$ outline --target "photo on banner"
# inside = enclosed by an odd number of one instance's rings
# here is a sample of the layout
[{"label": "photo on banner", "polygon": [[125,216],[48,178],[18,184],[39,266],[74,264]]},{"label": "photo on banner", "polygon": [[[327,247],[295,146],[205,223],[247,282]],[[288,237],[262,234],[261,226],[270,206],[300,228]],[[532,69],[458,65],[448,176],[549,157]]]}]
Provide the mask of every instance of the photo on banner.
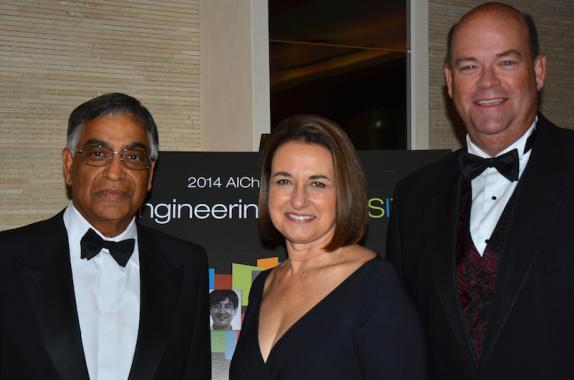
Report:
[{"label": "photo on banner", "polygon": [[241,329],[241,291],[232,289],[211,289],[209,297],[210,309],[210,322],[211,330],[222,331],[226,331],[233,330],[237,331]]}]

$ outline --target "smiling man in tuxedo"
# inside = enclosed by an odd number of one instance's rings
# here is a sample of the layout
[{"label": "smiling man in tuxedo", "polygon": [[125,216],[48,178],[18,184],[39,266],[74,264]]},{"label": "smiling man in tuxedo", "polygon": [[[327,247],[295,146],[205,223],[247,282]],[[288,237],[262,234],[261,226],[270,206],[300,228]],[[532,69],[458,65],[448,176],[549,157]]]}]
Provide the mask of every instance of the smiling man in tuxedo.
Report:
[{"label": "smiling man in tuxedo", "polygon": [[158,132],[151,114],[138,100],[125,94],[114,93],[100,96],[81,104],[71,113],[68,124],[67,145],[62,154],[65,181],[70,190],[72,201],[66,209],[50,219],[0,234],[0,379],[84,380],[211,379],[207,261],[205,251],[200,246],[174,238],[138,224],[136,215],[151,187],[154,167],[158,154]]},{"label": "smiling man in tuxedo", "polygon": [[427,167],[414,172],[397,184],[388,236],[386,257],[396,265],[419,310],[426,331],[432,378],[442,380],[489,379],[574,379],[574,252],[571,244],[574,204],[574,132],[556,127],[538,112],[539,93],[545,83],[546,57],[539,52],[537,32],[532,18],[505,4],[485,3],[469,11],[449,32],[447,58],[444,70],[448,92],[467,130],[466,147]]}]

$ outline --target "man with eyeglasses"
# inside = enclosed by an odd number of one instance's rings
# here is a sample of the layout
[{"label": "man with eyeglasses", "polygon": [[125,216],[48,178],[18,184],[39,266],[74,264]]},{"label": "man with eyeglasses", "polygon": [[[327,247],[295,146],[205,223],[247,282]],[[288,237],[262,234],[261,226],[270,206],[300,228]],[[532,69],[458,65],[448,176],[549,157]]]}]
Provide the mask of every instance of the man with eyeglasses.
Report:
[{"label": "man with eyeglasses", "polygon": [[80,105],[71,113],[68,125],[67,144],[62,153],[65,180],[73,200],[67,208],[51,219],[0,234],[0,379],[84,380],[138,379],[211,379],[207,263],[205,251],[200,246],[174,238],[138,224],[136,215],[152,185],[153,171],[158,154],[158,132],[151,114],[138,100],[125,94],[114,93],[100,96]]}]

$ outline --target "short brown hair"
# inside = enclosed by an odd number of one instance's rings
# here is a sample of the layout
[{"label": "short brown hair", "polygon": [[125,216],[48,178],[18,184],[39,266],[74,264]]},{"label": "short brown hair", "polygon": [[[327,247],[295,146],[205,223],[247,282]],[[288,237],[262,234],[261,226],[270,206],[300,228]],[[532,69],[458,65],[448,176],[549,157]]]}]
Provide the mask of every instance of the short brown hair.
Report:
[{"label": "short brown hair", "polygon": [[359,242],[363,236],[366,229],[367,219],[367,200],[366,183],[360,162],[352,144],[345,132],[333,121],[316,115],[295,115],[282,121],[273,132],[265,143],[261,160],[261,171],[259,201],[259,229],[263,240],[267,245],[276,246],[284,242],[284,238],[273,225],[270,218],[268,202],[269,194],[269,185],[272,163],[275,153],[279,147],[288,142],[295,141],[321,145],[331,153],[335,177],[336,199],[336,208],[335,231],[332,239],[325,248],[328,251],[333,251],[341,247]]}]

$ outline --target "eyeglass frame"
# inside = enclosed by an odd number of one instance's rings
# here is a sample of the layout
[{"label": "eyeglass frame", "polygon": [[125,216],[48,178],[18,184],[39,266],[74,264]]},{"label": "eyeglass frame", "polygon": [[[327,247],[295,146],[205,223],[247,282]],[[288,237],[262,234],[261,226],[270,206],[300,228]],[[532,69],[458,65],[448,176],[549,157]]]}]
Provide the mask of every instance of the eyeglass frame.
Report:
[{"label": "eyeglass frame", "polygon": [[[114,151],[110,148],[104,145],[100,144],[85,144],[81,149],[73,148],[71,150],[77,153],[82,154],[82,164],[94,167],[105,167],[109,165],[112,161],[116,155],[119,155],[120,160],[124,166],[128,169],[133,170],[146,170],[150,168],[152,161],[154,161],[147,149],[141,149],[141,151],[145,151],[148,157],[147,158],[146,166],[141,168],[135,168],[129,167],[124,159],[124,153],[129,151],[138,150],[128,146],[119,151]],[[100,161],[104,163],[103,165],[95,165],[87,163],[83,156],[83,154],[87,147],[95,147],[106,150],[111,153],[107,159]]]}]

